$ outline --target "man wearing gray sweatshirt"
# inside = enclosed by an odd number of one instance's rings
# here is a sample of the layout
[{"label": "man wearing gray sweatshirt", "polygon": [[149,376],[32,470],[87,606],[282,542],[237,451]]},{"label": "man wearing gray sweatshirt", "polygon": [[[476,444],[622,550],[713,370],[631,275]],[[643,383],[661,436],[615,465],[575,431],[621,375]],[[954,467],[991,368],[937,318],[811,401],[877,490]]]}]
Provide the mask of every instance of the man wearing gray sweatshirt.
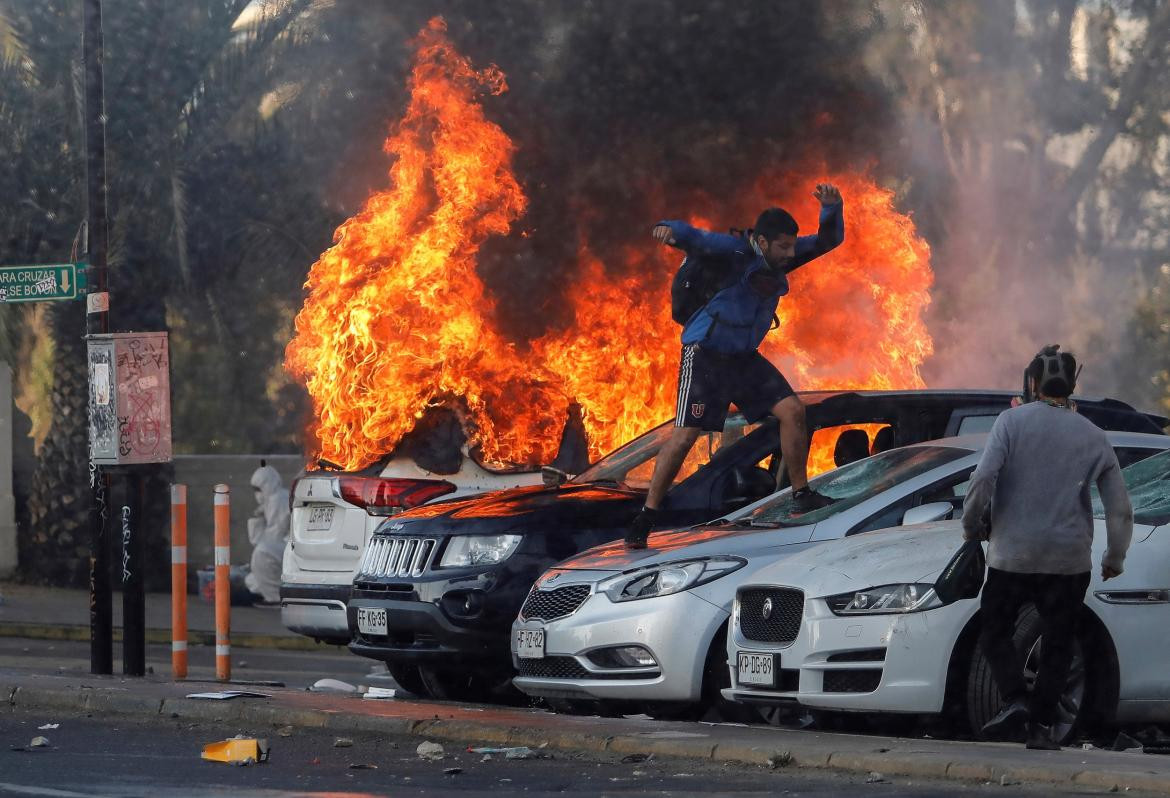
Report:
[{"label": "man wearing gray sweatshirt", "polygon": [[[1025,373],[1036,399],[999,415],[969,486],[963,513],[964,538],[987,541],[988,572],[981,599],[982,627],[980,641],[1005,706],[982,730],[991,737],[1008,736],[1027,722],[1027,748],[1059,749],[1053,730],[1058,703],[1066,685],[1083,601],[1090,581],[1093,522],[1090,487],[1097,485],[1106,514],[1107,546],[1100,568],[1104,580],[1120,575],[1132,535],[1132,510],[1117,459],[1103,431],[1078,414],[1069,397],[1075,387],[1077,368],[1074,357],[1050,345],[1035,357]],[[1041,620],[1042,643],[1038,675],[1030,702],[1023,678],[1023,667],[1012,639],[1018,612],[1027,604],[1035,605]]]}]

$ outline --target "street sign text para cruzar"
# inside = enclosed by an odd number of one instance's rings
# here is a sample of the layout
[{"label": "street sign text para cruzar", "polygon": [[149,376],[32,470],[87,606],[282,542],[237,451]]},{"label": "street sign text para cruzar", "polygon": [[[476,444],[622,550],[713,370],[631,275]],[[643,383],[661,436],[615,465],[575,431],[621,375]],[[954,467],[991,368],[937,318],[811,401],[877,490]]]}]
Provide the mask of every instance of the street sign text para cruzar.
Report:
[{"label": "street sign text para cruzar", "polygon": [[85,264],[68,263],[64,264],[5,266],[0,267],[0,302],[14,303],[21,302],[77,299],[83,292],[83,286],[79,284],[78,276],[84,277]]}]

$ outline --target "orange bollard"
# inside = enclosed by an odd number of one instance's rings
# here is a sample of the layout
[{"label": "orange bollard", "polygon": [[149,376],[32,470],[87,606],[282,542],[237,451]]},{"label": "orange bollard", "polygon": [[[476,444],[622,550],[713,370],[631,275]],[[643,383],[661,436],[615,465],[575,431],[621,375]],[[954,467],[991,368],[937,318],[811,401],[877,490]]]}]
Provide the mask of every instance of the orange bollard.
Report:
[{"label": "orange bollard", "polygon": [[215,612],[216,616],[216,667],[217,679],[221,681],[231,681],[230,637],[230,605],[231,595],[230,572],[230,490],[227,484],[217,484],[214,489]]},{"label": "orange bollard", "polygon": [[188,662],[187,594],[187,489],[185,485],[177,484],[171,486],[172,526],[172,670],[174,680],[187,678]]}]

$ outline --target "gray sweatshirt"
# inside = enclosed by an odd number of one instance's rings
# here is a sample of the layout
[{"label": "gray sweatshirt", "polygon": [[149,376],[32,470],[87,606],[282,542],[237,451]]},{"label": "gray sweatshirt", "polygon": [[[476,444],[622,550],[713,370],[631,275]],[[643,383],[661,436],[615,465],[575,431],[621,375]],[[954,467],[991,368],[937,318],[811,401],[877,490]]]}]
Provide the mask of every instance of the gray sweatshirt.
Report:
[{"label": "gray sweatshirt", "polygon": [[[1074,574],[1092,571],[1093,518],[1089,488],[1096,483],[1106,514],[1107,548],[1102,562],[1120,572],[1132,535],[1134,517],[1115,453],[1103,431],[1074,411],[1036,401],[1005,411],[995,421],[979,464],[972,478],[965,502],[963,521],[965,539],[989,539],[987,558],[989,567],[1019,573]],[[990,530],[985,526],[990,509]]]}]

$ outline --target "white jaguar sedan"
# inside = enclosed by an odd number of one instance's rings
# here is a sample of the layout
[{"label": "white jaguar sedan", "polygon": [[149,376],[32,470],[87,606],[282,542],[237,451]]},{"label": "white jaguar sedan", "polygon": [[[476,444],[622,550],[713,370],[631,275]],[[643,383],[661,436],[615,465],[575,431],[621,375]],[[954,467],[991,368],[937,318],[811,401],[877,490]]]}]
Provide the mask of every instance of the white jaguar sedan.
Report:
[{"label": "white jaguar sedan", "polygon": [[[759,705],[795,703],[815,710],[930,714],[946,712],[964,720],[974,734],[999,708],[999,697],[978,643],[979,599],[962,600],[943,607],[932,586],[962,541],[961,523],[950,521],[880,531],[828,543],[774,562],[738,588],[728,646],[732,686],[722,692],[727,699]],[[1163,632],[1170,624],[1170,452],[1164,452],[1122,469],[1135,509],[1135,533],[1122,576],[1104,583],[1098,568],[1106,539],[1099,505],[1093,557],[1096,569],[1084,603],[1082,629],[1057,728],[1061,740],[1069,740],[1078,729],[1099,722],[1170,722],[1170,637]],[[1025,655],[1025,680],[1033,681],[1041,642],[1038,614],[1031,607],[1018,620],[1015,640]]]}]

